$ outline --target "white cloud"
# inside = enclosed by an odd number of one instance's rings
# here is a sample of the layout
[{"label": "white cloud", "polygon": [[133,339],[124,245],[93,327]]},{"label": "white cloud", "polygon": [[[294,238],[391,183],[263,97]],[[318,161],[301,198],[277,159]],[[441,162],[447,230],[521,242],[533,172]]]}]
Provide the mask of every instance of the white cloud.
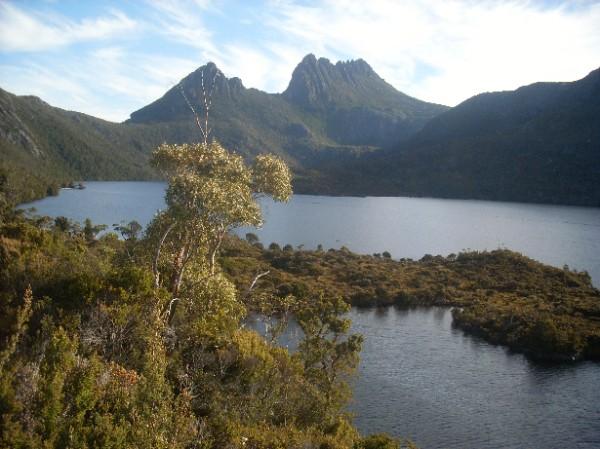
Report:
[{"label": "white cloud", "polygon": [[191,2],[182,0],[147,0],[148,4],[154,9],[154,27],[155,31],[166,36],[166,37],[188,46],[196,48],[202,51],[204,55],[217,54],[218,50],[212,42],[212,33],[204,23],[200,13],[207,9],[210,5],[209,1],[201,1],[199,0]]},{"label": "white cloud", "polygon": [[137,23],[122,12],[115,10],[111,11],[109,15],[92,19],[86,19],[76,22],[60,17],[48,20],[32,14],[28,14],[7,2],[0,2],[0,51],[5,52],[23,51],[27,52],[40,51],[63,46],[78,42],[105,39],[122,33],[131,31],[136,28]]},{"label": "white cloud", "polygon": [[[268,90],[272,87],[278,85],[282,76],[289,78],[294,65],[298,63],[302,55],[296,52],[287,52],[288,57],[293,54],[295,59],[293,64],[281,65],[282,59],[271,50],[278,44],[269,42],[261,42],[250,39],[243,41],[219,40],[205,23],[215,23],[205,18],[209,13],[223,21],[227,20],[226,8],[218,2],[207,0],[146,0],[154,11],[154,30],[171,40],[197,50],[197,65],[178,77],[176,81],[199,66],[210,61],[215,63],[227,77],[241,77],[246,87],[255,87]],[[254,17],[245,16],[238,20],[241,24],[257,24]]]},{"label": "white cloud", "polygon": [[[310,53],[336,60],[363,58],[385,79],[399,90],[424,100],[452,105],[483,91],[512,89],[537,81],[562,81],[579,79],[597,66],[600,60],[600,2],[565,2],[556,6],[545,6],[533,1],[418,0],[401,2],[393,0],[311,0],[300,3],[286,0],[273,0],[260,6],[243,4],[227,0],[151,0],[128,4],[127,14],[114,10],[81,20],[34,11],[0,0],[0,86],[19,94],[36,94],[52,104],[118,121],[126,119],[130,113],[156,99],[183,77],[208,61],[214,61],[228,77],[239,76],[246,86],[279,93],[286,88],[293,70],[304,55]],[[48,53],[19,53],[53,49]],[[87,41],[85,46],[68,45]]]},{"label": "white cloud", "polygon": [[108,120],[119,122],[129,118],[130,113],[146,105],[160,97],[183,76],[196,68],[196,62],[184,59],[171,57],[158,57],[150,55],[130,55],[125,49],[117,47],[108,47],[99,49],[81,57],[62,60],[60,65],[54,66],[31,63],[17,65],[7,64],[0,65],[0,86],[10,85],[10,92],[20,95],[36,95],[53,106],[85,113]]},{"label": "white cloud", "polygon": [[11,80],[11,93],[23,95],[36,95],[53,106],[84,111],[95,101],[92,91],[83,83],[76,79],[67,76],[61,72],[36,63],[30,63],[19,65],[0,65],[0,81],[4,85],[4,80]]},{"label": "white cloud", "polygon": [[[583,3],[573,7],[573,3],[565,2],[563,6],[545,7],[530,1],[456,1],[419,0],[408,3],[389,0],[374,0],[367,2],[351,0],[328,0],[304,5],[282,1],[268,15],[268,24],[287,38],[283,42],[292,52],[300,48],[334,59],[361,58],[367,60],[380,75],[397,88],[422,99],[453,105],[481,91],[513,89],[540,80],[573,80],[582,77],[600,61],[600,4]],[[280,79],[278,88],[283,89],[288,79]]]}]

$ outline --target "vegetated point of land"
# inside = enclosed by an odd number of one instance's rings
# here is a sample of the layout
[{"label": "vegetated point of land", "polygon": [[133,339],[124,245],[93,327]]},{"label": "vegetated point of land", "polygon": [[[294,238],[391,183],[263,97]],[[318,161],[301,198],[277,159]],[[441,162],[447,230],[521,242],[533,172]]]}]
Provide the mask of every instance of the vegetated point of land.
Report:
[{"label": "vegetated point of land", "polygon": [[475,251],[452,254],[446,257],[426,255],[418,261],[409,259],[392,260],[387,253],[372,255],[358,255],[344,248],[312,251],[294,249],[288,245],[283,249],[273,243],[267,250],[259,243],[251,244],[231,237],[223,253],[222,264],[225,270],[239,286],[247,285],[256,273],[269,271],[269,275],[260,279],[257,291],[286,295],[303,296],[321,291],[342,297],[352,305],[360,307],[391,306],[453,306],[454,325],[466,332],[481,337],[490,342],[507,346],[513,350],[525,353],[533,358],[560,361],[571,361],[583,359],[600,359],[600,291],[593,286],[587,273],[551,267],[507,249],[479,252]]}]

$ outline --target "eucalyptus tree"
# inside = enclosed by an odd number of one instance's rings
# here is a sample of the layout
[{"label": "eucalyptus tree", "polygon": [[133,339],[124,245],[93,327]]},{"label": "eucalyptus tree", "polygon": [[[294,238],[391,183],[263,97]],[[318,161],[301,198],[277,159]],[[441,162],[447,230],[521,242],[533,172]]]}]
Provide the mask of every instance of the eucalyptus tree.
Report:
[{"label": "eucalyptus tree", "polygon": [[226,234],[234,228],[244,226],[261,226],[262,216],[258,198],[266,195],[277,201],[287,201],[291,195],[291,174],[285,162],[276,156],[264,154],[257,156],[251,165],[247,165],[241,156],[228,151],[217,142],[201,143],[175,145],[163,144],[153,154],[152,161],[167,178],[168,186],[165,197],[167,208],[156,216],[149,226],[148,235],[155,245],[153,268],[155,287],[166,289],[171,297],[165,312],[170,322],[173,318],[176,302],[181,300],[181,290],[187,276],[203,283],[217,274],[216,257]]}]

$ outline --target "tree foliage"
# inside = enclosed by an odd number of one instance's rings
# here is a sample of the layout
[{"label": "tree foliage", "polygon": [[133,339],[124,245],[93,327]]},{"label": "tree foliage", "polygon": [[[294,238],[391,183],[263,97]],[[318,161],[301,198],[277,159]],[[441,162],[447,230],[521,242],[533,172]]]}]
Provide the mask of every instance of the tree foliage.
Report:
[{"label": "tree foliage", "polygon": [[[153,159],[168,175],[167,209],[155,218],[142,237],[134,222],[119,227],[124,240],[111,233],[97,235],[101,228],[87,220],[83,227],[64,218],[53,220],[12,215],[0,224],[0,447],[23,448],[328,448],[350,449],[362,441],[343,409],[349,396],[347,381],[358,360],[361,337],[348,334],[350,324],[341,317],[347,307],[341,300],[327,296],[279,295],[263,296],[263,308],[250,292],[268,273],[255,274],[254,281],[240,288],[224,273],[217,255],[225,234],[234,227],[262,222],[257,198],[265,194],[283,202],[291,195],[289,173],[283,161],[271,156],[260,157],[250,166],[214,142],[210,145],[162,146]],[[276,338],[268,338],[246,328],[243,320],[249,311],[260,312],[275,322],[291,312],[306,332],[303,342],[294,354],[277,344]]]},{"label": "tree foliage", "polygon": [[[234,228],[242,226],[260,226],[263,222],[257,198],[266,194],[277,201],[287,201],[291,194],[291,176],[286,164],[274,155],[259,155],[252,166],[247,166],[241,156],[228,152],[217,142],[188,145],[163,145],[154,153],[152,161],[164,174],[169,181],[166,196],[167,209],[159,214],[150,225],[147,238],[157,247],[153,267],[156,287],[162,286],[168,290],[172,300],[178,301],[186,273],[190,269],[189,278],[201,282],[204,277],[216,275],[216,256],[226,234]],[[174,315],[176,303],[172,302],[167,312],[170,320]]]}]

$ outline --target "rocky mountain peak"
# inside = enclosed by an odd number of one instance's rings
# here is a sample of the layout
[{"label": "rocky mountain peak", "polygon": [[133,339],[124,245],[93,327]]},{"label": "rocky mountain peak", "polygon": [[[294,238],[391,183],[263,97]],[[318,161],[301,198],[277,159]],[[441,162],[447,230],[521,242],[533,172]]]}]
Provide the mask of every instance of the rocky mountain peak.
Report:
[{"label": "rocky mountain peak", "polygon": [[147,122],[170,121],[189,116],[189,108],[181,94],[182,88],[186,97],[198,110],[202,110],[204,102],[203,91],[216,100],[215,104],[223,104],[226,99],[234,99],[246,89],[239,77],[227,78],[214,62],[209,62],[188,75],[172,88],[161,98],[139,110],[132,113],[130,121],[135,122]]},{"label": "rocky mountain peak", "polygon": [[362,59],[340,62],[333,64],[326,58],[317,58],[312,54],[307,54],[294,70],[288,88],[284,91],[283,96],[290,101],[303,107],[312,108],[327,104],[338,98],[341,92],[344,97],[344,91],[348,92],[358,85],[368,83],[369,79],[376,80],[381,80],[368,64]]},{"label": "rocky mountain peak", "polygon": [[229,79],[223,73],[213,62],[209,62],[191,73],[182,80],[181,84],[186,91],[190,90],[193,95],[202,92],[202,84],[207,92],[214,86],[214,92],[229,94],[233,92],[238,91],[245,88],[240,78],[236,77]]}]

